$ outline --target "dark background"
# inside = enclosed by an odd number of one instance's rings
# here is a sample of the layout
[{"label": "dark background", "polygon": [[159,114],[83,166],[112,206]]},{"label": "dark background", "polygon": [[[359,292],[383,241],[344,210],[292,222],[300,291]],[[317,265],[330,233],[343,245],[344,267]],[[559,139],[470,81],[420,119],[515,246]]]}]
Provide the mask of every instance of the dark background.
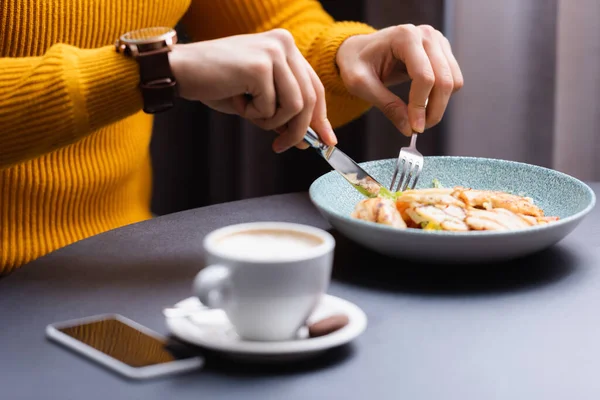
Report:
[{"label": "dark background", "polygon": [[[173,110],[156,117],[154,133],[151,149],[154,167],[153,212],[159,215],[217,203],[267,195],[307,190],[313,180],[331,169],[314,151],[291,150],[279,155],[272,152],[270,145],[275,134],[263,131],[237,117],[214,112],[201,104],[181,100]],[[377,28],[406,23],[429,24],[443,32],[443,0],[324,0],[322,5],[337,20],[350,20],[366,22]],[[399,148],[409,143],[378,110],[372,109],[360,118],[336,130],[339,142],[339,148],[359,162],[376,159],[397,157]],[[443,135],[438,133],[445,128],[443,123],[428,131],[419,141],[419,150],[425,155],[440,155],[443,148]],[[406,99],[408,84],[394,89],[402,98]]]}]

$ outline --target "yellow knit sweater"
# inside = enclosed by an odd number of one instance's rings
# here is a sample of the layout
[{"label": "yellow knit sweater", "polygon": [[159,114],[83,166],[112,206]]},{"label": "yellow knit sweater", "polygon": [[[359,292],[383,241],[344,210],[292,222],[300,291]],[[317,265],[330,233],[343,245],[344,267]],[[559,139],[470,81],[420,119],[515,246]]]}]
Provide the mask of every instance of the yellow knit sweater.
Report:
[{"label": "yellow knit sweater", "polygon": [[193,40],[203,40],[282,27],[292,32],[299,47],[322,79],[327,91],[328,113],[334,127],[347,122],[364,112],[368,106],[347,93],[335,67],[335,53],[342,41],[350,35],[375,31],[367,25],[351,22],[336,22],[313,0],[1,0],[0,9],[0,275],[4,275],[32,260],[75,241],[114,228],[150,218],[151,170],[149,152],[152,124],[152,117],[141,112],[137,64],[115,53],[113,42],[124,32],[149,26],[173,26],[182,19]]}]

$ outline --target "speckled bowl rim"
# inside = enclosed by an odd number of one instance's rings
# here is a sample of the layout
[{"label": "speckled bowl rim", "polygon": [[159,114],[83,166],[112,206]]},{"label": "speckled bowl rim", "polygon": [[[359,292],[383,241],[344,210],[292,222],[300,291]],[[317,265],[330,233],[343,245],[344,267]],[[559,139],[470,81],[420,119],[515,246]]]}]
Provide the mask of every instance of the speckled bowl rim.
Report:
[{"label": "speckled bowl rim", "polygon": [[[435,236],[468,237],[484,237],[494,236],[501,237],[531,234],[564,225],[583,218],[593,209],[596,203],[596,195],[590,187],[582,181],[569,175],[553,169],[526,163],[493,158],[458,156],[426,156],[425,163],[429,159],[443,159],[461,161],[493,162],[507,165],[520,166],[532,169],[537,169],[563,180],[570,181],[583,188],[590,195],[590,202],[584,209],[576,213],[551,224],[543,225],[508,231],[469,231],[465,232],[409,229],[400,229],[353,218],[342,214],[331,207],[320,205],[315,199],[316,186],[328,177],[338,173],[332,170],[316,179],[309,187],[309,196],[315,207],[334,217],[343,219],[358,227],[364,227],[368,229],[373,229],[398,235],[421,235],[429,237]],[[371,165],[384,162],[392,162],[396,159],[381,159],[357,163],[368,172]],[[356,190],[352,186],[348,184],[348,190]],[[338,179],[344,179],[340,175]]]}]

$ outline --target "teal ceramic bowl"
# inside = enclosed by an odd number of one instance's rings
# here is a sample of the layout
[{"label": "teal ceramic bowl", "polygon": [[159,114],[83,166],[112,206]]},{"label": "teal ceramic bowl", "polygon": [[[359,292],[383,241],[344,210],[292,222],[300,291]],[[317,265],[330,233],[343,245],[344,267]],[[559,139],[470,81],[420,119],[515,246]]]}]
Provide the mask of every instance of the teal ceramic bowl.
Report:
[{"label": "teal ceramic bowl", "polygon": [[[365,197],[333,170],[314,181],[309,190],[310,198],[319,211],[339,233],[371,250],[393,257],[422,261],[444,263],[465,263],[505,261],[534,253],[554,245],[570,233],[595,206],[595,194],[589,186],[577,179],[557,171],[529,164],[495,159],[444,156],[440,157],[425,157],[424,166],[417,188],[432,187],[435,178],[445,187],[462,186],[485,190],[499,190],[533,198],[535,204],[542,208],[546,216],[559,216],[560,220],[550,224],[513,231],[479,231],[461,232],[427,231],[416,229],[397,229],[383,225],[355,219],[350,216],[356,204]],[[362,167],[383,185],[389,186],[396,159],[388,159],[361,163]]]}]

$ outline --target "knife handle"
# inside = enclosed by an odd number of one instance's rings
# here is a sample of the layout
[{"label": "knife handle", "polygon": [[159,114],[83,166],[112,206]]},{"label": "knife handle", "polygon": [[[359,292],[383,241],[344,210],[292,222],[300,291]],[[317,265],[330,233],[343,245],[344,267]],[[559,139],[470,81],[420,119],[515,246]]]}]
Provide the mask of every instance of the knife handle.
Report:
[{"label": "knife handle", "polygon": [[304,141],[312,147],[318,149],[323,149],[327,147],[326,145],[321,142],[319,137],[316,133],[312,128],[308,127],[307,131],[304,137]]}]

